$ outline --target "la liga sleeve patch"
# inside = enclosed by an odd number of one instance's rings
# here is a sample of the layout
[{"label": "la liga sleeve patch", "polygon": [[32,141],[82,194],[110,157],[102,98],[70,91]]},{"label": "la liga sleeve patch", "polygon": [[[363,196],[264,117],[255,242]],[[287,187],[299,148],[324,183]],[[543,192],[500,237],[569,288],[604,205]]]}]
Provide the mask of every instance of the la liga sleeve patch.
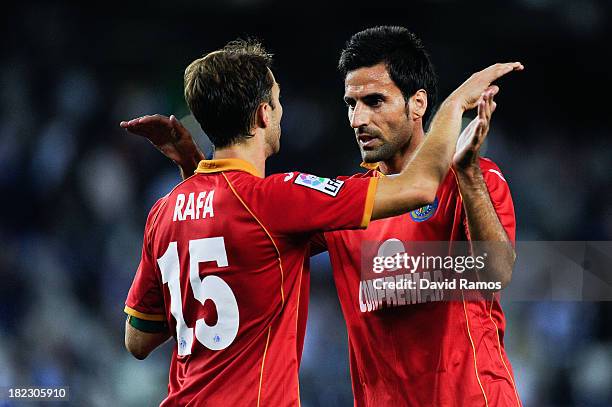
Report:
[{"label": "la liga sleeve patch", "polygon": [[344,182],[336,179],[325,178],[316,176],[311,174],[299,173],[294,182],[295,184],[303,186],[323,193],[331,196],[335,198],[344,184]]}]

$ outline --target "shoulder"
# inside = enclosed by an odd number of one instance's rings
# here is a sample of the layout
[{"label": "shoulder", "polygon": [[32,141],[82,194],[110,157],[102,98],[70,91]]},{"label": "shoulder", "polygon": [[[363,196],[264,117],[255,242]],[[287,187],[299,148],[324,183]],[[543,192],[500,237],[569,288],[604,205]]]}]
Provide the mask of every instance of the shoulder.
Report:
[{"label": "shoulder", "polygon": [[152,237],[153,232],[157,227],[159,223],[159,219],[161,219],[160,214],[167,205],[170,193],[158,199],[155,203],[150,210],[146,220],[145,229],[145,243],[148,239],[150,241]]},{"label": "shoulder", "polygon": [[502,182],[507,182],[507,181],[500,168],[494,161],[488,158],[480,157],[479,161],[480,167],[484,177],[488,178],[489,177],[495,177],[499,178]]},{"label": "shoulder", "polygon": [[169,193],[164,196],[158,199],[151,208],[149,212],[147,223],[154,223],[157,217],[160,212],[167,204],[167,203],[169,199],[170,193]]}]

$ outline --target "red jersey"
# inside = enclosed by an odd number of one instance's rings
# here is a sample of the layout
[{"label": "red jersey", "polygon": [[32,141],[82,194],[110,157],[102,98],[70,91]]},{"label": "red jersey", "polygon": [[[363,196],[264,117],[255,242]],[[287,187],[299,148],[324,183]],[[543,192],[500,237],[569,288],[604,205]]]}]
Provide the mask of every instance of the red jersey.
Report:
[{"label": "red jersey", "polygon": [[168,395],[161,406],[299,406],[298,368],[304,337],[309,278],[309,241],[314,233],[344,228],[364,228],[370,221],[376,185],[375,179],[359,178],[341,181],[294,172],[260,178],[250,163],[235,159],[201,161],[196,174],[180,184],[154,205],[147,219],[141,261],[126,302],[125,312],[143,320],[167,320],[177,344],[173,352],[169,377]]},{"label": "red jersey", "polygon": [[[335,283],[348,331],[350,365],[355,403],[358,407],[440,406],[521,406],[515,385],[511,367],[505,352],[503,342],[505,319],[497,295],[483,301],[438,301],[435,295],[402,296],[393,294],[395,302],[368,301],[360,271],[362,266],[361,249],[363,242],[398,243],[409,241],[447,241],[468,240],[468,233],[465,212],[455,177],[451,171],[440,186],[433,204],[404,215],[372,222],[367,230],[328,232],[324,234],[332,265]],[[509,188],[498,167],[491,160],[481,159],[480,165],[495,210],[510,239],[515,241],[515,216]],[[367,173],[356,175],[348,179],[380,176],[379,172],[371,170]]]}]

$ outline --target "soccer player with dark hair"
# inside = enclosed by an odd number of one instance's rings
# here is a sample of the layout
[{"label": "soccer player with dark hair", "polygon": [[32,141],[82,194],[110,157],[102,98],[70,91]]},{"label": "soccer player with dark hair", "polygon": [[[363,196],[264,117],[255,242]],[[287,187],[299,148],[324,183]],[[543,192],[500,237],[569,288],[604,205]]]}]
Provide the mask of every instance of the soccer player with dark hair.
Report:
[{"label": "soccer player with dark hair", "polygon": [[[389,302],[389,292],[382,302],[377,298],[365,299],[368,283],[360,277],[361,260],[359,253],[362,241],[379,241],[381,247],[393,241],[448,241],[451,248],[453,241],[495,242],[494,258],[481,279],[499,282],[503,288],[510,282],[514,261],[515,220],[513,204],[507,182],[497,165],[479,155],[480,143],[468,154],[455,154],[452,166],[437,192],[434,202],[421,209],[402,216],[372,222],[367,230],[326,232],[320,241],[328,248],[339,298],[347,324],[352,381],[356,406],[521,406],[512,370],[504,348],[505,319],[499,300],[499,293],[489,293],[481,300],[435,301],[442,296],[416,296],[406,295],[404,304],[399,291],[391,293],[398,300]],[[407,29],[400,27],[376,27],[354,34],[340,55],[339,68],[345,79],[344,99],[367,173],[359,176],[381,176],[397,173],[408,164],[425,140],[424,124],[434,105],[437,85],[433,66],[420,40]],[[474,244],[474,250],[484,249]]]},{"label": "soccer player with dark hair", "polygon": [[[154,204],[146,223],[141,261],[126,302],[126,348],[141,359],[172,335],[176,340],[170,371],[169,395],[162,405],[238,405],[299,406],[298,367],[302,349],[307,309],[310,245],[315,235],[340,230],[365,228],[372,221],[402,214],[434,201],[435,192],[446,175],[454,154],[470,155],[486,133],[497,89],[491,82],[513,70],[523,69],[519,63],[497,64],[473,75],[447,98],[432,121],[430,133],[406,166],[393,177],[360,176],[343,179],[327,179],[295,172],[264,177],[266,158],[279,151],[281,110],[278,86],[270,69],[271,58],[259,43],[236,41],[193,62],[185,72],[185,98],[191,110],[215,146],[214,160],[200,160],[195,173]],[[182,166],[193,165],[202,156],[175,118],[149,117],[121,123],[128,130],[147,136],[163,152]],[[479,116],[473,127],[461,135],[459,152],[455,152],[463,112],[478,106]],[[158,133],[160,123],[166,126],[167,133]]]}]

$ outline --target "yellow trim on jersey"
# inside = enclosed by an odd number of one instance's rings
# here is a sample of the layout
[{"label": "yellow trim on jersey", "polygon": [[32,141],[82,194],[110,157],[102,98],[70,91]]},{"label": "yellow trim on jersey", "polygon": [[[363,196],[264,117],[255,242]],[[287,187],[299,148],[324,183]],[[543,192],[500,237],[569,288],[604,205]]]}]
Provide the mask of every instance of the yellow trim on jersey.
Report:
[{"label": "yellow trim on jersey", "polygon": [[495,327],[498,344],[498,349],[500,358],[503,365],[505,369],[512,384],[516,399],[517,399],[517,407],[521,407],[521,404],[517,389],[511,374],[504,360],[503,356],[501,352],[501,341],[499,335],[499,330],[497,325],[492,317],[492,310],[494,298],[494,294],[492,294],[491,304],[489,312],[489,318],[493,323]]},{"label": "yellow trim on jersey", "polygon": [[278,256],[278,261],[281,274],[281,293],[282,305],[284,306],[285,299],[284,294],[284,269],[283,271],[281,256],[280,251],[273,238],[269,232],[263,224],[252,211],[237,192],[227,177],[223,174],[222,174],[227,183],[234,194],[244,207],[258,223],[262,228],[271,241],[273,245]]},{"label": "yellow trim on jersey", "polygon": [[[236,197],[243,206],[258,223],[262,228],[272,243],[278,256],[279,267],[281,274],[281,297],[282,305],[283,307],[285,302],[284,291],[284,271],[283,269],[280,251],[273,238],[269,232],[237,192],[225,174],[222,174],[228,185]],[[261,391],[263,383],[263,376],[265,360],[268,348],[271,331],[271,326],[269,326],[268,334],[261,367],[257,406],[260,406]]]},{"label": "yellow trim on jersey", "polygon": [[370,170],[377,170],[379,166],[379,163],[369,163],[363,162],[359,165],[363,168]]},{"label": "yellow trim on jersey", "polygon": [[[298,320],[300,308],[301,286],[303,275],[303,262],[300,268],[299,278],[298,293],[296,311],[296,316],[295,318],[296,322],[295,327],[296,325],[296,332],[297,334],[299,328],[298,325]],[[298,407],[301,407],[300,398],[299,370],[299,362],[296,368],[296,377],[298,378],[297,382],[298,398],[297,396],[298,402]],[[302,349],[302,354],[303,352],[303,347]]]},{"label": "yellow trim on jersey", "polygon": [[480,379],[478,371],[477,362],[477,358],[475,346],[472,338],[470,330],[469,319],[466,307],[465,300],[463,296],[463,289],[462,292],[462,300],[466,321],[467,331],[470,343],[473,351],[474,361],[474,366],[477,380],[482,392],[485,402],[485,406],[488,407],[488,400],[483,386]]},{"label": "yellow trim on jersey", "polygon": [[129,307],[126,305],[123,311],[127,314],[140,319],[148,321],[166,321],[166,319],[165,315],[161,314],[148,314],[142,313],[134,309]]},{"label": "yellow trim on jersey", "polygon": [[257,171],[255,167],[249,162],[238,158],[228,158],[226,159],[202,160],[199,163],[195,173],[215,173],[225,171],[243,171],[258,177],[263,177]]},{"label": "yellow trim on jersey", "polygon": [[267,338],[261,365],[260,376],[258,394],[257,403],[257,407],[261,406],[260,405],[263,380],[264,367],[265,363],[266,356],[269,344],[270,337],[271,333],[271,326],[270,324],[268,331]]},{"label": "yellow trim on jersey", "polygon": [[372,215],[374,203],[378,181],[378,177],[371,177],[368,187],[367,192],[365,203],[364,211],[361,223],[361,228],[366,228],[369,224]]}]

